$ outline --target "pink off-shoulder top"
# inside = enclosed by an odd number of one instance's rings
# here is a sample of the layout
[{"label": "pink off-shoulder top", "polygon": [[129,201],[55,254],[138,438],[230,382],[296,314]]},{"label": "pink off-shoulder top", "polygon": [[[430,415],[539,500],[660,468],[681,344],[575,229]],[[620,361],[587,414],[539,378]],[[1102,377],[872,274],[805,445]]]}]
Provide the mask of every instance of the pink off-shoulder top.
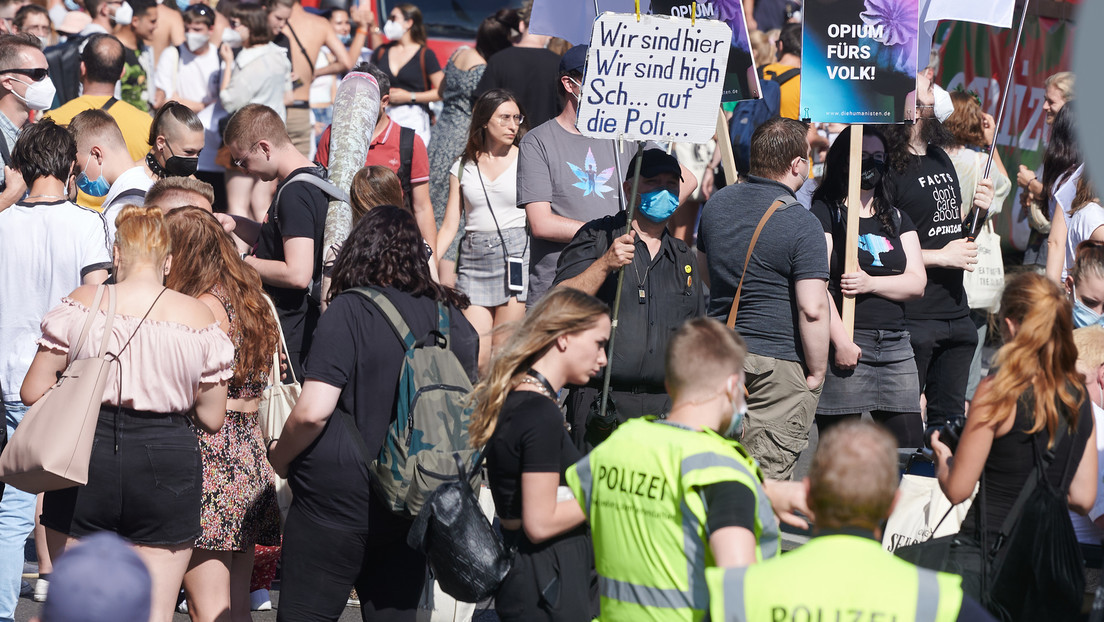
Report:
[{"label": "pink off-shoulder top", "polygon": [[[110,365],[103,403],[143,411],[162,413],[182,413],[190,410],[196,400],[200,384],[221,382],[232,377],[234,347],[217,322],[198,330],[179,323],[146,319],[135,335],[141,317],[116,314],[113,322],[108,352],[117,352],[134,333],[134,338],[119,358],[120,365]],[[70,345],[77,342],[89,309],[67,296],[62,303],[47,313],[41,322],[42,336],[37,343],[46,348],[68,354],[68,360],[89,358],[97,354],[103,337],[106,313],[101,309],[80,352],[70,352]]]}]

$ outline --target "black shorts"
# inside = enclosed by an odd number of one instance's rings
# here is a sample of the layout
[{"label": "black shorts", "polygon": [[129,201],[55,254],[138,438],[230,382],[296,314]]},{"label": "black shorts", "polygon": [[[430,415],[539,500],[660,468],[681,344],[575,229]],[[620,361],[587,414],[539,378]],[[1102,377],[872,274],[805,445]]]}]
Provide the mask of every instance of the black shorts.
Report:
[{"label": "black shorts", "polygon": [[593,619],[599,612],[597,577],[594,569],[593,550],[589,533],[584,526],[539,544],[532,544],[521,530],[515,531],[502,530],[504,543],[516,552],[510,571],[500,586],[495,598],[496,613],[502,622],[574,622]]},{"label": "black shorts", "polygon": [[79,538],[99,531],[112,531],[136,544],[154,546],[168,546],[194,542],[201,532],[200,521],[202,486],[202,467],[198,441],[184,416],[122,409],[116,421],[116,407],[105,405],[101,410],[90,460],[88,485],[44,493],[41,523],[48,528]]}]

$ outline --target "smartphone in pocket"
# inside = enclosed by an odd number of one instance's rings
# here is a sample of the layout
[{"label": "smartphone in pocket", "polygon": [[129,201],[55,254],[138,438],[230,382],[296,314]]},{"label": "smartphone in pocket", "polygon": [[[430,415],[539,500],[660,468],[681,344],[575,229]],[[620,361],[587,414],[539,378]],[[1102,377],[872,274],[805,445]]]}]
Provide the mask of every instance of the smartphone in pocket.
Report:
[{"label": "smartphone in pocket", "polygon": [[524,291],[523,286],[523,277],[524,263],[522,258],[516,257],[507,257],[508,279],[508,291],[520,293]]}]

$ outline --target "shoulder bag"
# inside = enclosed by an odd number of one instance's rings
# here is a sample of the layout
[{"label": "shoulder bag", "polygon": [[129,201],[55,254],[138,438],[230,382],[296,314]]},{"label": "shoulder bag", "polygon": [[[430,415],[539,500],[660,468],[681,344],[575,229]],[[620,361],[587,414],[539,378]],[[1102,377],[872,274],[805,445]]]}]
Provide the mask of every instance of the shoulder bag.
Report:
[{"label": "shoulder bag", "polygon": [[790,203],[784,195],[775,200],[762,217],[759,222],[752,236],[747,253],[743,270],[736,293],[735,293],[726,324],[730,329],[734,328],[742,291],[742,286],[751,257],[759,237],[766,223],[769,219],[777,210],[782,208]]},{"label": "shoulder bag", "polygon": [[[278,313],[271,299],[266,294],[264,297],[276,322],[280,342],[274,352],[269,378],[269,385],[263,391],[259,406],[258,419],[263,439],[267,445],[270,440],[278,438],[282,432],[284,426],[302,391],[301,385],[295,377],[293,367],[288,363],[288,371],[291,383],[281,383],[280,352],[287,352],[286,342],[280,324]],[[281,517],[281,523],[285,522],[292,500],[292,493],[286,479],[277,475],[275,482],[276,495]]]}]

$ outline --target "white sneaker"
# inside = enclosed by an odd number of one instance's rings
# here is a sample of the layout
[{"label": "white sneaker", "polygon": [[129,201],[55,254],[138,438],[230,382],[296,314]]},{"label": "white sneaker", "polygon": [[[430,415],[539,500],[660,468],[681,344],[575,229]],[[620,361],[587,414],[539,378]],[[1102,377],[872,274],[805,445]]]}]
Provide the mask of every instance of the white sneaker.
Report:
[{"label": "white sneaker", "polygon": [[176,612],[183,614],[188,614],[188,605],[187,600],[182,600],[176,607]]},{"label": "white sneaker", "polygon": [[272,605],[269,590],[261,588],[250,593],[251,609],[253,611],[268,611],[272,610]]},{"label": "white sneaker", "polygon": [[34,587],[33,600],[36,602],[46,602],[49,584],[49,580],[40,578],[35,581]]}]

